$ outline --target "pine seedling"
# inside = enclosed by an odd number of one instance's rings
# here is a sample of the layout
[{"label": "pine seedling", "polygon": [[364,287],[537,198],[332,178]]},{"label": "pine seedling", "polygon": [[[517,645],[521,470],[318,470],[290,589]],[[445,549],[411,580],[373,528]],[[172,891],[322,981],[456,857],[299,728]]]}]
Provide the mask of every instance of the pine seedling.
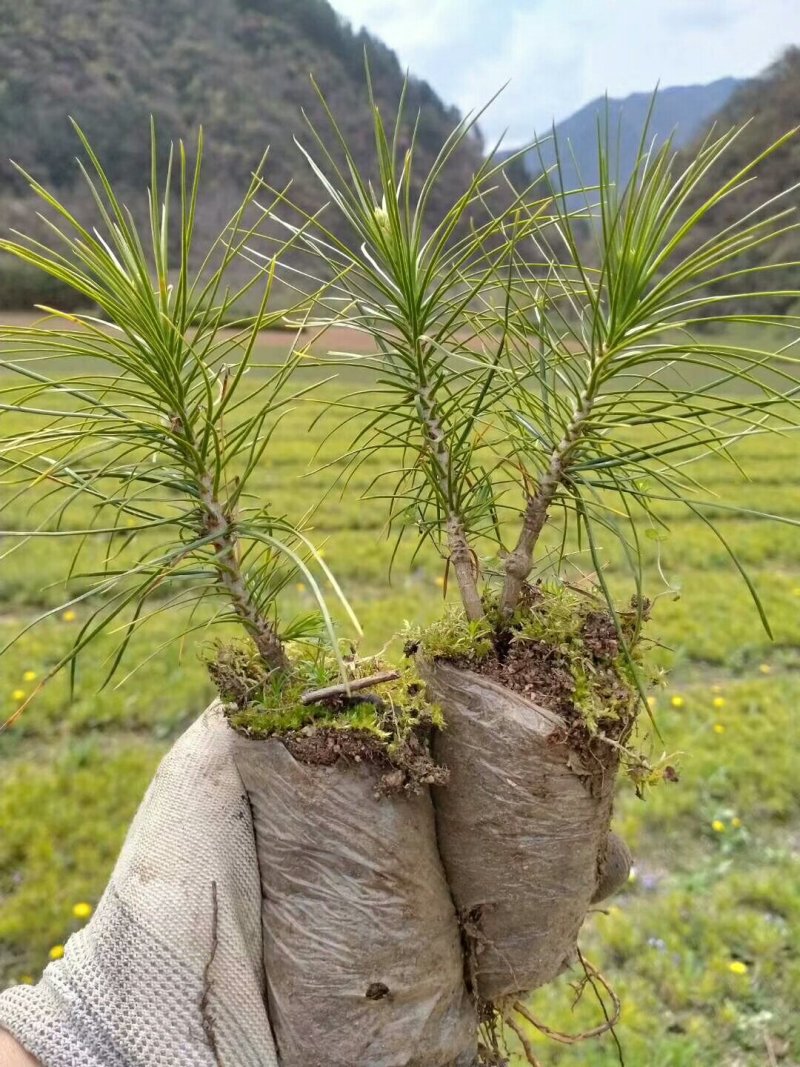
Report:
[{"label": "pine seedling", "polygon": [[[42,325],[0,328],[1,409],[25,416],[25,426],[0,437],[0,469],[9,504],[30,502],[38,519],[33,528],[2,530],[6,560],[36,537],[74,546],[63,567],[68,587],[77,583],[81,590],[21,630],[80,604],[85,618],[73,645],[47,675],[68,667],[73,677],[78,656],[104,632],[121,634],[108,666],[108,680],[114,675],[137,628],[157,614],[192,607],[190,629],[204,629],[213,622],[235,622],[252,640],[265,669],[276,676],[288,670],[285,641],[316,635],[323,620],[332,649],[338,648],[324,586],[350,610],[334,578],[304,530],[305,520],[293,522],[247,492],[254,472],[269,460],[269,446],[283,414],[313,386],[293,380],[303,355],[295,342],[278,366],[260,366],[255,359],[259,332],[283,319],[287,310],[272,310],[274,260],[233,284],[231,267],[243,264],[239,253],[269,215],[254,204],[262,182],[260,165],[239,206],[196,268],[193,252],[203,146],[201,132],[192,164],[183,144],[168,153],[163,184],[159,182],[157,146],[153,135],[148,220],[142,228],[118,198],[84,134],[76,127],[89,163],[82,169],[100,219],[98,228],[88,228],[55,196],[25,174],[42,205],[47,237],[40,241],[20,234],[0,241],[0,249],[68,284],[93,306],[91,313],[67,314],[45,307]],[[299,574],[313,592],[318,611],[281,625],[277,609],[282,589]],[[86,548],[99,541],[107,545],[100,568],[83,570]],[[212,617],[195,621],[194,608],[208,600],[217,602]],[[240,310],[247,298],[258,309],[249,316]],[[292,311],[302,321],[305,299]]]},{"label": "pine seedling", "polygon": [[[452,191],[450,208],[431,224],[425,215],[434,187],[446,185],[446,164],[470,134],[472,118],[459,124],[427,175],[416,174],[414,125],[400,106],[392,128],[387,127],[373,99],[375,159],[373,181],[362,171],[329,110],[327,134],[310,124],[310,145],[302,151],[351,236],[341,240],[314,215],[292,231],[313,259],[308,275],[334,279],[319,303],[335,321],[373,338],[374,356],[335,353],[337,359],[373,369],[377,387],[350,399],[345,417],[361,420],[348,459],[351,471],[376,449],[390,447],[398,457],[389,518],[403,531],[414,527],[435,541],[455,574],[465,613],[472,622],[490,614],[501,633],[520,608],[527,583],[550,572],[564,578],[574,547],[589,553],[597,580],[615,618],[601,536],[608,533],[619,542],[633,577],[636,604],[644,610],[643,570],[645,530],[664,530],[663,502],[677,503],[716,532],[747,583],[765,626],[767,617],[745,568],[714,523],[709,501],[692,469],[699,459],[716,452],[735,462],[735,444],[749,436],[796,431],[799,381],[793,347],[800,318],[767,311],[773,298],[792,296],[769,287],[770,271],[747,257],[755,249],[778,241],[797,228],[787,192],[714,228],[715,208],[757,177],[760,163],[795,134],[787,134],[730,177],[723,170],[740,130],[709,136],[692,160],[681,159],[669,141],[657,150],[649,147],[645,128],[631,179],[621,185],[612,178],[613,142],[602,122],[598,129],[599,185],[583,192],[586,207],[575,209],[573,192],[560,192],[561,152],[543,196],[504,187],[502,166],[489,157],[465,189]],[[540,537],[547,523],[559,532],[560,550],[540,552]],[[776,353],[769,329],[790,331],[790,341]],[[797,521],[713,501],[743,515]],[[757,340],[740,337],[739,328],[750,328]]]},{"label": "pine seedling", "polygon": [[340,323],[373,339],[375,355],[331,354],[374,374],[377,386],[347,398],[339,405],[351,418],[370,412],[353,441],[342,480],[343,488],[366,459],[387,446],[399,455],[389,490],[389,527],[398,530],[398,541],[411,528],[442,546],[470,620],[483,616],[477,558],[470,539],[485,533],[496,536],[494,480],[498,457],[485,446],[485,423],[508,387],[505,316],[510,307],[506,290],[515,250],[536,217],[538,207],[512,190],[491,155],[441,216],[432,218],[431,197],[438,184],[447,181],[449,163],[474,133],[479,114],[466,117],[444,143],[428,174],[419,175],[416,165],[416,126],[407,120],[401,100],[393,130],[386,130],[369,85],[375,149],[376,185],[363,173],[320,92],[320,99],[331,127],[322,133],[309,122],[312,149],[300,148],[350,233],[342,238],[324,224],[324,213],[311,216],[286,201],[275,215],[310,256],[307,277],[332,279],[317,303],[314,320],[320,327]]}]

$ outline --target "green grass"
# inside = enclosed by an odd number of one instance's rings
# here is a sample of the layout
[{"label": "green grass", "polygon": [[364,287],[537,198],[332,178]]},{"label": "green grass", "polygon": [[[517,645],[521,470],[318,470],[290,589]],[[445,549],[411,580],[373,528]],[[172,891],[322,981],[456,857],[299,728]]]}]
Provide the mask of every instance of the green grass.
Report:
[{"label": "green grass", "polygon": [[[654,790],[643,804],[626,793],[618,802],[617,827],[632,845],[636,858],[635,877],[626,891],[588,919],[581,939],[586,956],[613,985],[623,1003],[619,1035],[629,1067],[676,1067],[686,1065],[768,1064],[767,1043],[796,1057],[800,1039],[795,1007],[800,1001],[800,968],[795,935],[800,919],[799,856],[800,799],[796,791],[797,758],[794,744],[800,681],[794,674],[761,675],[735,680],[715,672],[703,684],[670,687],[685,703],[681,709],[671,708],[667,694],[659,697],[657,711],[667,751],[681,750],[679,783]],[[589,993],[574,1012],[567,976],[530,999],[535,1015],[552,1027],[575,1033],[598,1022],[598,1007]],[[566,1049],[543,1038],[533,1040],[543,1063],[601,1065],[617,1062],[613,1043],[607,1038]],[[730,964],[744,963],[745,974],[733,973]]]},{"label": "green grass", "polygon": [[[629,1067],[764,1065],[770,1055],[800,1058],[800,956],[790,934],[800,928],[800,828],[796,712],[800,699],[800,565],[797,529],[718,511],[725,534],[750,569],[772,620],[774,641],[766,635],[723,547],[705,527],[664,505],[671,532],[660,544],[648,542],[648,593],[661,592],[656,553],[675,593],[657,598],[650,633],[662,643],[655,654],[671,671],[669,688],[656,694],[656,716],[664,739],[653,741],[654,754],[676,753],[681,782],[651,791],[643,803],[624,787],[617,805],[617,825],[634,846],[638,877],[604,914],[591,915],[582,938],[587,955],[617,989],[624,1003],[618,1033]],[[199,655],[209,635],[201,628],[170,647],[176,623],[159,614],[135,636],[128,666],[148,661],[121,686],[98,691],[113,644],[109,636],[80,666],[73,698],[63,677],[41,691],[15,727],[0,735],[0,985],[40,972],[50,949],[73,930],[72,903],[98,900],[132,813],[163,751],[203,707],[211,692]],[[372,653],[390,641],[405,621],[428,622],[441,610],[443,565],[429,546],[415,555],[413,538],[400,549],[388,590],[383,577],[394,548],[381,531],[381,504],[359,499],[382,464],[378,456],[356,478],[343,498],[330,493],[313,518],[315,534],[360,617],[365,633],[361,648]],[[720,500],[800,516],[796,442],[782,439],[746,441],[738,453],[750,480],[722,459],[704,460],[695,467]],[[57,538],[30,542],[0,563],[0,638],[62,599],[66,544]],[[306,410],[288,415],[255,490],[294,517],[311,507],[329,475],[314,470],[313,448],[324,439],[324,424],[310,430]],[[25,635],[0,662],[0,719],[15,709],[18,689],[28,693],[73,639],[85,613],[78,605],[74,621],[58,615]],[[566,978],[531,998],[532,1011],[551,1027],[577,1030],[597,1022],[598,1010],[588,994],[573,1013]],[[534,1037],[543,1064],[604,1064],[617,1062],[609,1038],[568,1047]],[[2,504],[2,527],[23,527],[45,511]],[[608,577],[620,596],[632,592],[623,565],[612,553]],[[299,584],[288,591],[287,611],[311,608],[311,593]],[[83,565],[100,562],[106,549],[99,542],[89,550]],[[575,555],[575,565],[591,570],[587,557]],[[732,961],[746,964],[744,975],[730,971]],[[265,356],[281,351],[268,338]],[[73,520],[87,516],[76,503]]]}]

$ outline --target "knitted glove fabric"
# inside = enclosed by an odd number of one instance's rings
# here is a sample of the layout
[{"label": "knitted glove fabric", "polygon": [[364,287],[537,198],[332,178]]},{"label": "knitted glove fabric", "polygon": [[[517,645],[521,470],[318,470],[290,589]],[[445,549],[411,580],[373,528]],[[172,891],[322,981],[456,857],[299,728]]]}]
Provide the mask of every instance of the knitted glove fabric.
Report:
[{"label": "knitted glove fabric", "polygon": [[0,1024],[47,1067],[278,1067],[264,999],[260,881],[250,804],[232,756],[236,740],[217,706],[211,706],[179,740],[163,760],[134,819],[107,888],[90,923],[67,941],[64,958],[49,965],[37,986],[15,986],[0,995]]}]

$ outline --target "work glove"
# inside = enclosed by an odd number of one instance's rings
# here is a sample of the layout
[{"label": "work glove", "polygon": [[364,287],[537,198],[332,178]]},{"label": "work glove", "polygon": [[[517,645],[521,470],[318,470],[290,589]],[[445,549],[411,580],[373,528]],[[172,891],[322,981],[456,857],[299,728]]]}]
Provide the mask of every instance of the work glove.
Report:
[{"label": "work glove", "polygon": [[68,941],[63,959],[49,964],[37,986],[18,985],[0,994],[0,1025],[47,1067],[278,1067],[265,1001],[262,952],[260,880],[250,805],[233,758],[236,739],[217,705],[212,705],[177,742],[162,762],[133,821],[109,883],[91,921]]}]

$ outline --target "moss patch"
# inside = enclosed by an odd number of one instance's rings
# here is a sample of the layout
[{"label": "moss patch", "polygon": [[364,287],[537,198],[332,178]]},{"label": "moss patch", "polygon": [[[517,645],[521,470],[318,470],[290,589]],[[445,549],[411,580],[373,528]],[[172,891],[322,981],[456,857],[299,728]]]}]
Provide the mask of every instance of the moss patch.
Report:
[{"label": "moss patch", "polygon": [[[262,664],[254,646],[247,640],[217,644],[207,659],[208,670],[224,703],[230,724],[243,735],[256,739],[279,737],[298,761],[326,767],[340,761],[373,764],[382,771],[379,793],[417,792],[426,785],[446,783],[448,771],[434,763],[428,743],[432,729],[445,726],[441,710],[427,699],[425,686],[410,663],[399,669],[400,678],[373,687],[370,691],[338,696],[305,706],[300,698],[308,691],[341,683],[338,661],[328,650],[318,646],[301,646],[290,650],[291,670],[290,675],[271,676]],[[351,653],[345,661],[351,681],[395,669],[375,658],[359,660]]]},{"label": "moss patch", "polygon": [[612,615],[600,595],[578,591],[560,584],[528,586],[521,606],[510,620],[501,622],[495,604],[488,605],[486,619],[471,623],[459,609],[451,609],[431,626],[407,630],[405,650],[408,657],[419,653],[431,660],[444,660],[487,677],[560,715],[565,721],[566,740],[576,748],[589,752],[594,760],[607,769],[622,757],[639,789],[664,774],[626,746],[641,706],[641,690],[655,680],[655,673],[648,665],[641,629],[649,610],[634,603]]}]

